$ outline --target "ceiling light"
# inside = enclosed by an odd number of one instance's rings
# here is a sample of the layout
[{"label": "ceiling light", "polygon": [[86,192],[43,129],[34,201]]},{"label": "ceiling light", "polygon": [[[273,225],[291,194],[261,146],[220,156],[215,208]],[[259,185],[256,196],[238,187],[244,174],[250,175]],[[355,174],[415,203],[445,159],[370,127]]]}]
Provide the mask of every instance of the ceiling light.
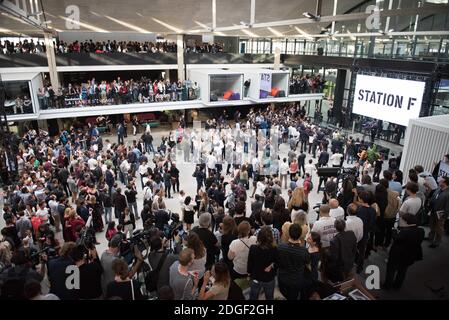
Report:
[{"label": "ceiling light", "polygon": [[309,12],[304,12],[303,15],[304,16],[310,19],[317,21],[320,19],[320,16],[317,16]]},{"label": "ceiling light", "polygon": [[268,30],[276,36],[279,37],[283,37],[283,34],[280,32],[270,27],[267,27]]},{"label": "ceiling light", "polygon": [[151,32],[147,30],[134,25],[106,15],[105,14],[105,18],[106,18],[132,30],[142,33],[151,33]]}]

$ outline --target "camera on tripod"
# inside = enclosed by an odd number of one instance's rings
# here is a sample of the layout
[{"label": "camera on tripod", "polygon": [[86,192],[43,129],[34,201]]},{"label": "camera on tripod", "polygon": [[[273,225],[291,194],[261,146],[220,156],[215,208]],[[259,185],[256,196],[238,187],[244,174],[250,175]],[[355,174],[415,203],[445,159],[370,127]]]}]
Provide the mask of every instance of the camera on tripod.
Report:
[{"label": "camera on tripod", "polygon": [[81,236],[77,239],[76,244],[77,246],[81,246],[85,248],[87,252],[87,250],[91,250],[95,249],[95,243],[96,243],[94,231],[91,228],[85,227],[81,230],[80,235]]},{"label": "camera on tripod", "polygon": [[30,255],[30,260],[33,266],[35,266],[39,264],[40,263],[40,259],[43,254],[46,254],[47,258],[50,259],[56,257],[58,254],[55,248],[54,248],[50,246],[47,246],[45,247],[39,251],[35,252],[34,253]]},{"label": "camera on tripod", "polygon": [[149,249],[150,245],[150,239],[152,235],[151,230],[140,230],[142,229],[134,231],[133,236],[129,240],[123,239],[120,248],[120,254],[123,259],[129,264],[133,262],[135,257],[134,254],[134,248],[136,247],[141,252]]}]

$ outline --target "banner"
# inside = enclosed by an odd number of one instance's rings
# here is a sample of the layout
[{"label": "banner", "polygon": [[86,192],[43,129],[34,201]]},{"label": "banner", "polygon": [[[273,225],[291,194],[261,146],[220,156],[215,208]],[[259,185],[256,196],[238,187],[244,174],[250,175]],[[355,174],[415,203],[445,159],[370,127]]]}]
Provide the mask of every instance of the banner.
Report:
[{"label": "banner", "polygon": [[271,92],[272,81],[271,74],[266,73],[262,73],[261,75],[260,84],[260,90],[267,91],[267,92]]},{"label": "banner", "polygon": [[419,117],[425,86],[425,82],[414,81],[381,77],[362,75],[357,75],[356,85],[354,94],[353,113],[405,126],[407,126],[410,119]]},{"label": "banner", "polygon": [[438,177],[449,177],[449,164],[445,162],[441,161],[440,164],[438,175]]}]

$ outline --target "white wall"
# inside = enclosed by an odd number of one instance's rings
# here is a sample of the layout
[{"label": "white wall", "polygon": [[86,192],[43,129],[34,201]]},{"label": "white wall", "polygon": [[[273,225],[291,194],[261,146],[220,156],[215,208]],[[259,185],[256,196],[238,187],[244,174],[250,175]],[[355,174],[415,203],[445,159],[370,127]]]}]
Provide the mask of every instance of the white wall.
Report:
[{"label": "white wall", "polygon": [[427,117],[410,120],[406,132],[403,153],[400,168],[403,172],[408,172],[408,170],[416,165],[422,165],[426,171],[432,172],[435,163],[443,159],[444,155],[449,153],[449,115]]}]

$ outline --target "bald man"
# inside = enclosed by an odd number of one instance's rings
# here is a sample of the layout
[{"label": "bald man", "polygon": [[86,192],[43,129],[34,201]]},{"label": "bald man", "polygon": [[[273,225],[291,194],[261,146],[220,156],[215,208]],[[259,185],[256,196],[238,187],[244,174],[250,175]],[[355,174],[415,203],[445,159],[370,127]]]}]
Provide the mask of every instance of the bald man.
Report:
[{"label": "bald man", "polygon": [[344,219],[344,210],[343,208],[339,206],[339,202],[337,199],[333,198],[329,201],[330,211],[329,216],[335,219]]}]

